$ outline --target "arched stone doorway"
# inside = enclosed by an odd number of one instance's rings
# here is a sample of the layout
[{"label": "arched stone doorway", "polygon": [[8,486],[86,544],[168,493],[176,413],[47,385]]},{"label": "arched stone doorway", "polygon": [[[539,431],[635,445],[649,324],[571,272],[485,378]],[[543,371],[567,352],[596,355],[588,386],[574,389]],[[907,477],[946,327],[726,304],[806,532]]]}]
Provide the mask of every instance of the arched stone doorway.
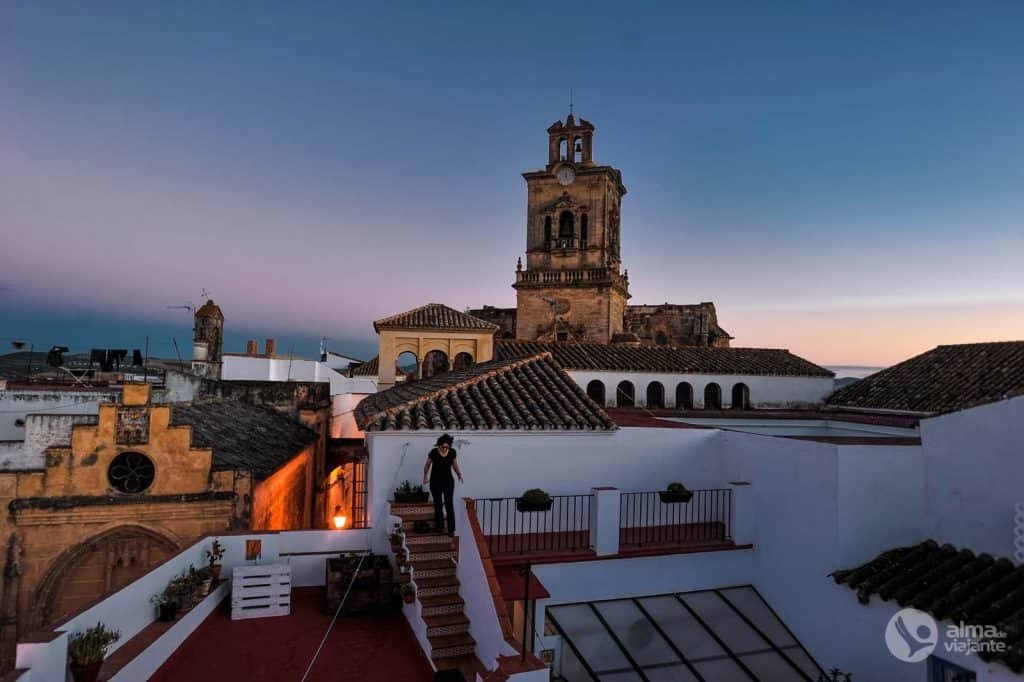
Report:
[{"label": "arched stone doorway", "polygon": [[720,386],[716,383],[713,382],[706,385],[704,393],[704,403],[703,408],[707,410],[719,410],[722,406],[722,396]]},{"label": "arched stone doorway", "polygon": [[648,384],[646,391],[646,406],[649,408],[664,408],[665,396],[664,385],[657,381],[654,381]]},{"label": "arched stone doorway", "polygon": [[635,403],[635,388],[632,382],[623,379],[618,385],[616,391],[616,403],[618,407],[634,407]]},{"label": "arched stone doorway", "polygon": [[732,387],[731,408],[741,410],[750,410],[750,395],[748,386],[743,383],[737,383]]},{"label": "arched stone doorway", "polygon": [[456,354],[454,360],[453,367],[456,371],[468,369],[474,364],[473,356],[469,353],[464,351]]},{"label": "arched stone doorway", "polygon": [[180,550],[177,543],[165,535],[141,526],[123,525],[99,534],[62,552],[53,562],[37,588],[33,602],[33,623],[36,628],[55,622],[80,610],[105,595],[120,589],[164,562]]}]

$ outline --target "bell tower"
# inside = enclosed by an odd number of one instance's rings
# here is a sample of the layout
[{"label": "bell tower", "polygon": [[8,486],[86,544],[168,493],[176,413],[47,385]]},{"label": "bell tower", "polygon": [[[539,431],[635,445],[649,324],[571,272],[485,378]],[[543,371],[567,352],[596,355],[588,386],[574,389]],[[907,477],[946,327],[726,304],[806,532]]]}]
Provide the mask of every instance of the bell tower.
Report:
[{"label": "bell tower", "polygon": [[593,342],[606,343],[623,330],[623,318],[628,297],[628,277],[620,272],[620,203],[626,192],[619,169],[595,163],[593,156],[594,125],[570,113],[564,122],[560,120],[548,128],[548,162],[544,169],[523,174],[528,189],[526,265],[517,264],[515,287],[517,294],[516,338],[523,340]]}]

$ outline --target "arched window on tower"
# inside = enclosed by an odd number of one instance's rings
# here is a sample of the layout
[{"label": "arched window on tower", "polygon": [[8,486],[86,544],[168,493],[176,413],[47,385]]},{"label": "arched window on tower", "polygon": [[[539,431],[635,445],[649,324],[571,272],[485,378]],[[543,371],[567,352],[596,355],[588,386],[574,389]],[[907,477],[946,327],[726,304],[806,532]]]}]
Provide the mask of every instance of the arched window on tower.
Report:
[{"label": "arched window on tower", "polygon": [[605,407],[605,387],[603,382],[595,379],[589,382],[586,390],[588,397],[600,406]]},{"label": "arched window on tower", "polygon": [[693,408],[693,389],[691,384],[687,382],[680,382],[676,388],[676,408],[689,410]]},{"label": "arched window on tower", "polygon": [[623,379],[618,385],[616,391],[616,403],[618,407],[634,407],[635,403],[635,388],[632,382]]},{"label": "arched window on tower", "polygon": [[565,138],[559,138],[559,159],[564,161],[568,159],[568,140]]},{"label": "arched window on tower", "polygon": [[664,331],[660,330],[655,333],[655,345],[661,346],[668,345],[668,340],[667,336]]},{"label": "arched window on tower", "polygon": [[551,216],[545,216],[544,221],[544,250],[550,250],[552,238],[552,221]]},{"label": "arched window on tower", "polygon": [[573,244],[575,226],[573,213],[569,211],[563,211],[559,217],[558,248],[572,248]]},{"label": "arched window on tower", "polygon": [[585,213],[580,216],[580,248],[584,250],[587,246],[588,240],[588,215]]},{"label": "arched window on tower", "polygon": [[731,408],[741,410],[750,410],[750,398],[749,389],[745,383],[737,383],[732,388],[732,393]]},{"label": "arched window on tower", "polygon": [[474,364],[473,356],[469,353],[464,351],[457,353],[454,359],[453,367],[456,371],[468,369]]},{"label": "arched window on tower", "polygon": [[583,152],[582,137],[575,137],[573,145],[574,153],[573,158],[575,163],[581,163],[583,160]]}]

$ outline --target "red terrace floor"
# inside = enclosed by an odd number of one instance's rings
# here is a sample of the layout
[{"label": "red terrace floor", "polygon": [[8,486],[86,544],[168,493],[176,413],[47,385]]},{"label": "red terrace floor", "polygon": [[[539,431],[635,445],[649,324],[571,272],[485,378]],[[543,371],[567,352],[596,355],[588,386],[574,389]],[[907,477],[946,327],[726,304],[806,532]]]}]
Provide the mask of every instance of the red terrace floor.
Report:
[{"label": "red terrace floor", "polygon": [[[323,588],[298,588],[293,590],[291,615],[279,617],[232,621],[227,610],[228,600],[193,633],[151,679],[158,682],[223,682],[230,680],[300,680],[332,617],[323,613]],[[401,613],[339,617],[308,679],[312,681],[345,680],[429,681],[433,679],[433,673],[420,647]]]}]

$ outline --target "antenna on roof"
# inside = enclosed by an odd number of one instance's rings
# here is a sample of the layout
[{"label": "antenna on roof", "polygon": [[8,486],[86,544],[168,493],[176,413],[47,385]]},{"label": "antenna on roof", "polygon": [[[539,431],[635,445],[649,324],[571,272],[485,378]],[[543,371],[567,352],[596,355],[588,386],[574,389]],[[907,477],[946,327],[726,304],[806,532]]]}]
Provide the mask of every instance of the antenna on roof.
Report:
[{"label": "antenna on roof", "polygon": [[573,91],[571,87],[570,89],[570,104],[569,102],[570,115],[574,114],[573,113],[574,108],[573,97]]},{"label": "antenna on roof", "polygon": [[209,291],[203,287],[201,289],[201,298],[204,299],[208,300],[212,298],[212,292]]}]

